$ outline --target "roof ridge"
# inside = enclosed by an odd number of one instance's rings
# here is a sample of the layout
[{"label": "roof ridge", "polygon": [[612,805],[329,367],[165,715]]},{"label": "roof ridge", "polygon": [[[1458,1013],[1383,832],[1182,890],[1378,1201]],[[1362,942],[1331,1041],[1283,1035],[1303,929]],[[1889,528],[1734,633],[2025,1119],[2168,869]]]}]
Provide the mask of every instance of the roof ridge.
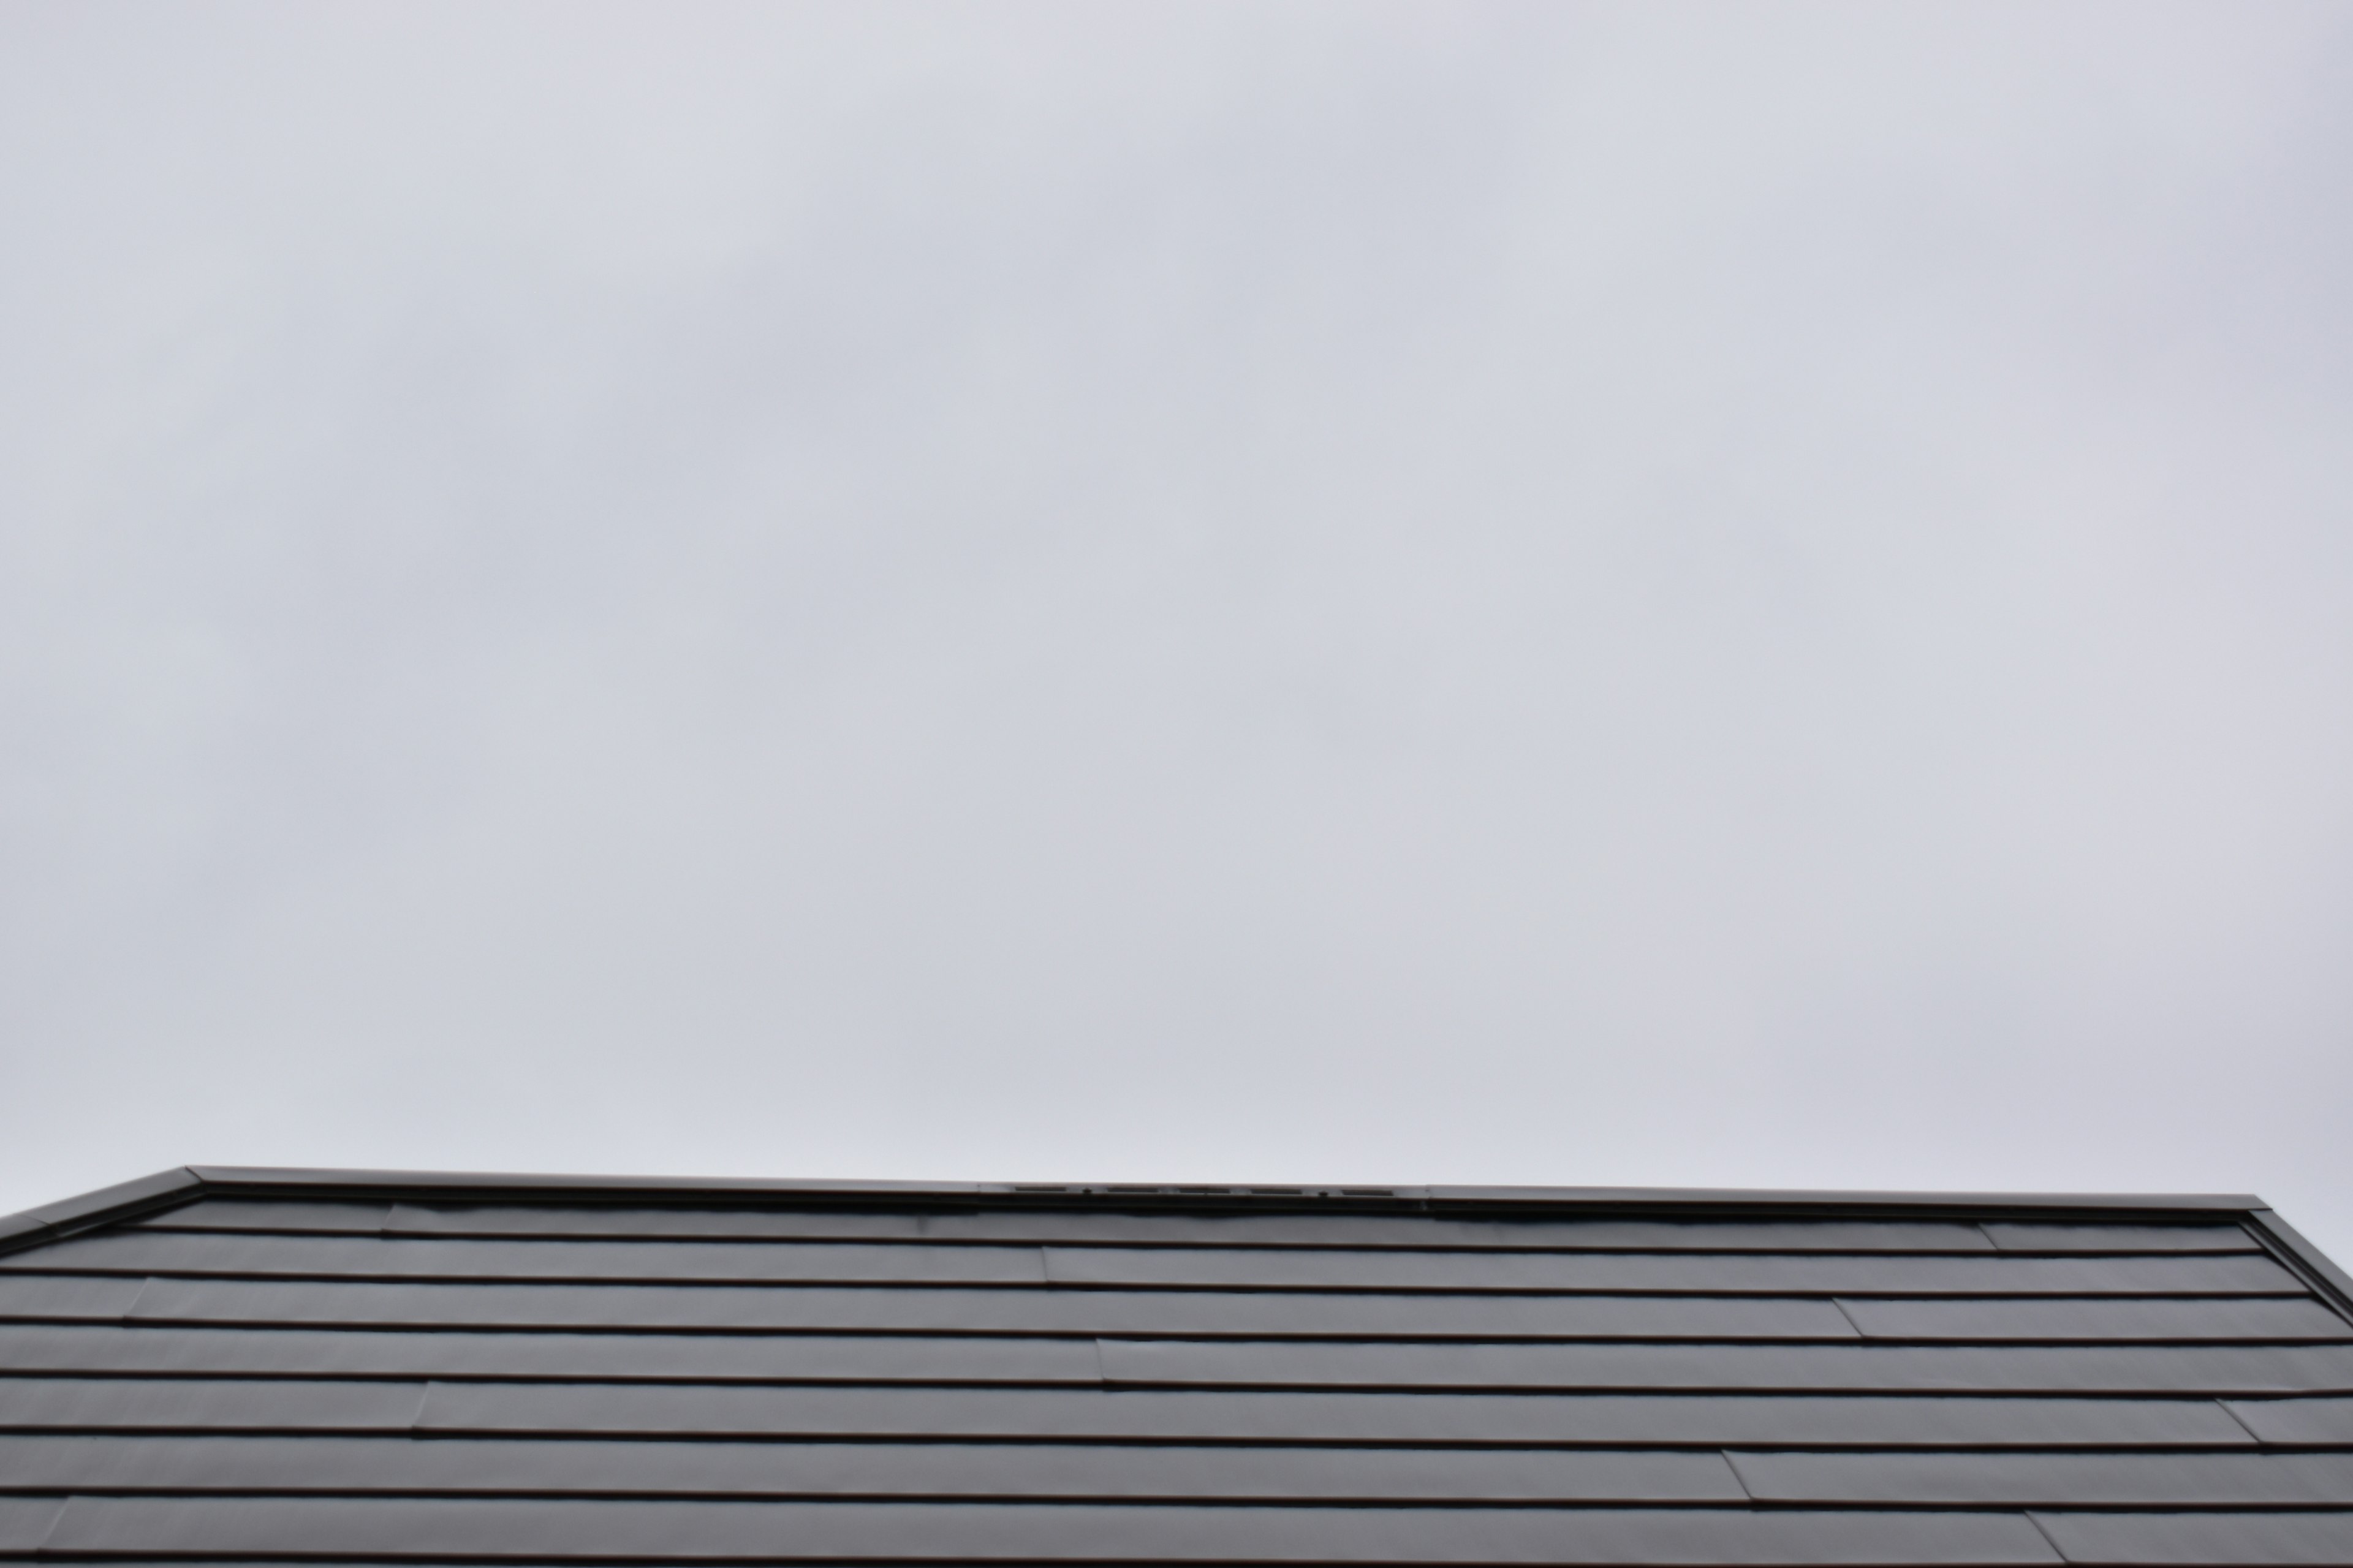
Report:
[{"label": "roof ridge", "polygon": [[0,1251],[7,1251],[207,1196],[547,1203],[749,1204],[778,1200],[815,1205],[945,1205],[983,1207],[1102,1207],[1208,1211],[1300,1209],[1396,1214],[1549,1214],[1840,1217],[2041,1218],[2137,1216],[2151,1220],[2270,1216],[2269,1205],[2251,1194],[2042,1194],[1540,1186],[978,1183],[558,1174],[193,1165],[179,1167],[0,1218]]}]

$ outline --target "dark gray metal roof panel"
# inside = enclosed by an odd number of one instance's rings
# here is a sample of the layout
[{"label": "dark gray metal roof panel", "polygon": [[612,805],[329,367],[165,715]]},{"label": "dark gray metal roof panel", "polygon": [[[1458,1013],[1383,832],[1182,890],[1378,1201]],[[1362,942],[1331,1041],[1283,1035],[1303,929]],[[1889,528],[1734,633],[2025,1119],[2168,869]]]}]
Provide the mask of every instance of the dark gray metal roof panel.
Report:
[{"label": "dark gray metal roof panel", "polygon": [[[1034,1246],[944,1247],[806,1243],[392,1240],[340,1237],[181,1234],[132,1230],[85,1236],[0,1260],[0,1270],[325,1279],[390,1279],[634,1281],[669,1286],[710,1283],[1041,1285],[1048,1282],[1042,1248]],[[2300,1294],[2305,1287],[2266,1258],[2166,1260],[2194,1266],[2259,1265]],[[2249,1273],[2232,1277],[2241,1291],[2263,1288],[2262,1279]],[[2069,1260],[2016,1260],[2022,1266]]]},{"label": "dark gray metal roof panel", "polygon": [[2240,1225],[2060,1224],[2016,1221],[1987,1221],[1980,1227],[1995,1247],[2005,1252],[2032,1254],[2122,1254],[2182,1252],[2240,1252],[2260,1250],[2260,1244]]},{"label": "dark gray metal roof panel", "polygon": [[1103,1376],[1114,1384],[1176,1386],[1511,1388],[1528,1390],[1671,1389],[2039,1394],[2353,1394],[2353,1345],[1966,1345],[1644,1343],[1322,1343],[1106,1340],[1099,1342]]},{"label": "dark gray metal roof panel", "polygon": [[2339,1562],[2353,1495],[2353,1320],[2346,1277],[2253,1198],[1392,1187],[1230,1187],[663,1181],[193,1168],[0,1222],[0,1559],[234,1563],[1902,1563],[2094,1561]]},{"label": "dark gray metal roof panel", "polygon": [[[1092,1340],[986,1337],[565,1334],[157,1328],[103,1325],[0,1325],[0,1367],[14,1373],[255,1376],[453,1378],[1048,1384],[1100,1383],[1100,1356]],[[2265,1382],[2251,1374],[2229,1384],[2229,1392],[2257,1393],[2313,1387],[2311,1380]]]},{"label": "dark gray metal roof panel", "polygon": [[14,1373],[281,1377],[970,1384],[1275,1388],[1449,1389],[1543,1392],[1666,1390],[1690,1391],[2251,1395],[2353,1394],[2353,1345],[1933,1346],[1599,1342],[1467,1343],[1143,1341],[963,1336],[637,1334],[244,1329],[0,1324],[0,1365]]},{"label": "dark gray metal roof panel", "polygon": [[40,1548],[63,1510],[63,1498],[0,1498],[0,1553],[29,1553]]},{"label": "dark gray metal roof panel", "polygon": [[122,1318],[139,1300],[146,1286],[145,1279],[0,1274],[0,1321],[115,1321]]},{"label": "dark gray metal roof panel", "polygon": [[425,1384],[390,1382],[331,1382],[322,1380],[67,1379],[16,1376],[0,1378],[0,1432],[153,1430],[320,1432],[351,1431],[408,1432],[424,1398]]},{"label": "dark gray metal roof panel", "polygon": [[1143,1212],[1024,1208],[965,1208],[915,1214],[853,1208],[793,1210],[616,1207],[448,1206],[396,1205],[385,1226],[389,1234],[525,1237],[570,1235],[640,1238],[887,1239],[955,1242],[1174,1247],[1398,1247],[1515,1250],[1726,1250],[1977,1252],[1994,1250],[1980,1226],[1957,1221],[1868,1220],[1721,1221],[1565,1215],[1537,1212],[1505,1218],[1468,1218],[1436,1213]]},{"label": "dark gray metal roof panel", "polygon": [[2308,1295],[2301,1299],[2117,1300],[2048,1299],[1841,1300],[1841,1307],[1864,1336],[1876,1339],[1920,1342],[2039,1341],[2094,1342],[2109,1342],[2353,1341],[2353,1325]]},{"label": "dark gray metal roof panel", "polygon": [[2198,1565],[2201,1568],[2298,1564],[2330,1565],[2335,1568],[2353,1563],[2353,1512],[2199,1513],[2186,1512],[2120,1513],[2038,1512],[2031,1516],[2071,1563],[2105,1568],[2154,1568],[2158,1565]]},{"label": "dark gray metal roof panel", "polygon": [[1800,1452],[1733,1452],[1728,1458],[1748,1492],[1759,1500],[1817,1505],[2206,1509],[2304,1507],[2353,1508],[2353,1453],[1996,1453]]},{"label": "dark gray metal roof panel", "polygon": [[125,1229],[140,1231],[193,1230],[268,1234],[283,1233],[379,1237],[398,1205],[381,1200],[353,1202],[292,1199],[255,1199],[207,1196],[130,1221]]},{"label": "dark gray metal roof panel", "polygon": [[[703,1287],[206,1280],[151,1279],[127,1321],[204,1324],[492,1327],[560,1330],[956,1333],[1092,1336],[1295,1338],[1850,1340],[1859,1337],[1848,1318],[1829,1300],[1699,1297],[1556,1297],[1148,1292],[1098,1290]],[[2162,1305],[2239,1307],[2254,1303],[2194,1301]]]},{"label": "dark gray metal roof panel", "polygon": [[[1471,1250],[1899,1252],[1976,1254],[1996,1250],[1981,1226],[1963,1220],[1863,1219],[1717,1220],[1583,1216],[1533,1211],[1504,1218],[1342,1210],[1320,1214],[1228,1208],[1203,1212],[958,1206],[913,1212],[857,1207],[776,1209],[747,1207],[344,1203],[211,1197],[140,1221],[149,1228],[501,1238],[853,1240],[1169,1247],[1393,1247]],[[2173,1226],[2210,1239],[2212,1250],[2248,1250],[2255,1245],[2234,1226],[2201,1224]]]},{"label": "dark gray metal roof panel", "polygon": [[2255,1439],[2216,1402],[2201,1400],[1779,1395],[1524,1395],[1075,1392],[1004,1389],[458,1383],[422,1384],[376,1381],[0,1378],[0,1431],[372,1432],[456,1436],[1158,1442],[1612,1447],[1634,1445],[1957,1447],[2251,1447]]},{"label": "dark gray metal roof panel", "polygon": [[1652,1444],[1714,1447],[1751,1444],[1931,1447],[2252,1446],[2253,1440],[2217,1403],[2209,1400],[1630,1394],[1533,1395],[1152,1392],[435,1383],[417,1423],[419,1432],[445,1434],[860,1437],[1407,1445],[1477,1444],[1608,1447]]},{"label": "dark gray metal roof panel", "polygon": [[2353,1445],[2353,1398],[2316,1398],[2230,1400],[2228,1406],[2232,1413],[2263,1442],[2288,1445]]},{"label": "dark gray metal roof panel", "polygon": [[646,1441],[416,1441],[405,1438],[0,1436],[0,1490],[83,1493],[206,1492],[337,1495],[698,1496],[755,1499],[1008,1499],[1324,1502],[1746,1504],[1750,1499],[1720,1453],[1663,1450],[1385,1449],[925,1444],[800,1444]]},{"label": "dark gray metal roof panel", "polygon": [[1779,1295],[2308,1295],[2305,1284],[2260,1251],[2221,1257],[2189,1256],[2073,1258],[1784,1256],[1741,1253],[1658,1255],[1455,1255],[1408,1252],[1295,1252],[1046,1248],[1047,1273],[1055,1284],[1238,1289],[1466,1290]]},{"label": "dark gray metal roof panel", "polygon": [[1431,1510],[1032,1505],[580,1501],[565,1500],[77,1499],[48,1534],[47,1554],[250,1555],[303,1558],[606,1561],[1240,1563],[1609,1564],[1655,1562],[1697,1564],[2006,1564],[2057,1562],[2043,1536],[2021,1515],[1841,1512],[1760,1512],[1743,1510]]},{"label": "dark gray metal roof panel", "polygon": [[0,1271],[256,1278],[603,1282],[1102,1286],[1131,1289],[1659,1294],[2104,1295],[2308,1295],[2306,1284],[2259,1249],[2228,1256],[1963,1257],[1731,1253],[1471,1253],[1404,1250],[1071,1247],[767,1242],[399,1239],[114,1230],[79,1237],[0,1259]]}]

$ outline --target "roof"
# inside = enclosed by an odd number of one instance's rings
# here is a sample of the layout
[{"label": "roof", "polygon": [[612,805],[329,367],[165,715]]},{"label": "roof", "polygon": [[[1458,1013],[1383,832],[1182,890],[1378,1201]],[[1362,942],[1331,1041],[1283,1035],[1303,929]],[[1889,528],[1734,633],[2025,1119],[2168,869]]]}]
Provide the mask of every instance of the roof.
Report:
[{"label": "roof", "polygon": [[1696,1193],[1570,1189],[1049,1186],[659,1181],[187,1168],[0,1222],[0,1559],[480,1563],[2353,1563],[2353,1285],[2255,1198]]}]

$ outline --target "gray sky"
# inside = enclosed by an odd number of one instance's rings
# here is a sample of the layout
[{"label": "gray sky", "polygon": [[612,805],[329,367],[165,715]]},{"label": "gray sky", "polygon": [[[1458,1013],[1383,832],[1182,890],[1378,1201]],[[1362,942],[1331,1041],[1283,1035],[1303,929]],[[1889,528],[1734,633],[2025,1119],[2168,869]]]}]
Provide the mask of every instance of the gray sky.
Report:
[{"label": "gray sky", "polygon": [[0,1211],[188,1161],[822,1176],[2255,1190],[2346,1258],[2353,1246],[2353,9],[2255,5],[121,5],[5,3],[0,34]]}]

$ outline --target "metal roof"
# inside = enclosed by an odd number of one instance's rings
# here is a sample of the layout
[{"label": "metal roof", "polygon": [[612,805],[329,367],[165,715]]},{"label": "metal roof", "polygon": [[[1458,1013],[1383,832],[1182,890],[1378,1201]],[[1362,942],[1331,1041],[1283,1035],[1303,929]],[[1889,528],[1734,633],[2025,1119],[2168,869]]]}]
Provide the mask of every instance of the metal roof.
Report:
[{"label": "metal roof", "polygon": [[2256,1198],[1413,1187],[840,1184],[193,1168],[0,1220],[0,1561],[530,1563],[2353,1563],[2353,1285]]}]

